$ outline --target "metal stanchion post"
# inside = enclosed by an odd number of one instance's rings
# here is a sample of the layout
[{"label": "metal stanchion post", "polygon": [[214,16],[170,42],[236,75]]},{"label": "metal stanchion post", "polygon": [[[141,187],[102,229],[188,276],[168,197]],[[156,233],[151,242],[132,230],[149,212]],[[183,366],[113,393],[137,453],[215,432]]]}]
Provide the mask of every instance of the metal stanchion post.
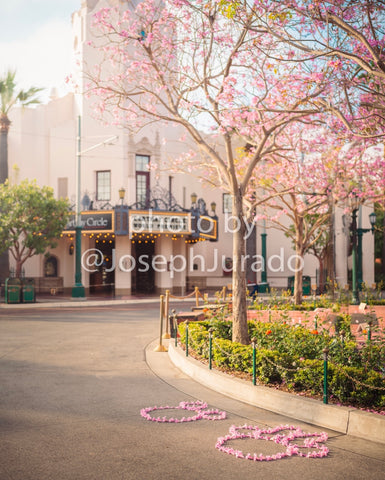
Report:
[{"label": "metal stanchion post", "polygon": [[253,385],[256,385],[256,340],[254,337],[252,340],[252,355],[253,363],[252,367],[253,367],[252,371],[253,381]]},{"label": "metal stanchion post", "polygon": [[211,371],[212,367],[212,342],[213,330],[211,327],[209,330],[209,368]]},{"label": "metal stanchion post", "polygon": [[178,325],[176,315],[176,311],[174,308],[172,311],[173,323],[174,331],[175,347],[177,347],[177,343],[178,329]]},{"label": "metal stanchion post", "polygon": [[195,287],[195,293],[196,303],[196,307],[200,306],[199,305],[199,288],[197,287]]},{"label": "metal stanchion post", "polygon": [[188,350],[189,344],[188,346],[189,338],[188,321],[187,319],[185,322],[186,325],[185,340],[186,354],[186,358],[188,355]]},{"label": "metal stanchion post", "polygon": [[324,404],[328,404],[328,357],[329,349],[324,347],[323,351],[324,369],[323,390],[323,402]]},{"label": "metal stanchion post", "polygon": [[166,319],[166,330],[162,337],[165,339],[170,339],[171,337],[170,333],[169,332],[169,324],[168,320],[169,316],[168,317],[169,305],[169,301],[170,291],[168,290],[166,290],[165,302],[164,309],[165,307],[164,316]]},{"label": "metal stanchion post", "polygon": [[160,295],[160,335],[159,344],[154,350],[154,351],[159,352],[167,352],[167,348],[162,344],[162,336],[163,326],[164,306],[164,295]]}]

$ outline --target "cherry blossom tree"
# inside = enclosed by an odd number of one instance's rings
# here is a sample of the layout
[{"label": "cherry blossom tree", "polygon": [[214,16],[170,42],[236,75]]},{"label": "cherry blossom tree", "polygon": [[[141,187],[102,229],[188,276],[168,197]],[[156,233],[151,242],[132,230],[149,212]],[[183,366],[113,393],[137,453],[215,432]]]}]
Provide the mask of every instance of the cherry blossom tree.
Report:
[{"label": "cherry blossom tree", "polygon": [[[363,137],[382,137],[385,132],[385,92],[384,88],[385,72],[385,1],[379,0],[254,0],[254,12],[259,21],[257,27],[260,32],[264,31],[274,36],[282,45],[282,53],[289,62],[302,62],[304,58],[315,59],[333,80],[334,88],[330,92],[317,100],[351,131]],[[226,4],[234,6],[230,11],[236,22],[244,17],[243,10],[248,2],[230,1]]]},{"label": "cherry blossom tree", "polygon": [[[287,135],[287,145],[291,145],[291,151],[287,152],[284,158],[272,158],[256,167],[251,184],[251,188],[259,192],[257,201],[253,201],[254,196],[252,190],[245,201],[252,201],[253,205],[250,210],[257,207],[256,203],[264,205],[265,215],[257,214],[254,220],[258,221],[262,218],[272,226],[284,232],[287,237],[291,238],[295,249],[294,282],[294,302],[299,305],[302,301],[302,282],[305,253],[323,237],[328,228],[331,209],[332,187],[332,172],[331,163],[326,161],[325,153],[329,148],[325,142],[326,138],[318,133],[316,142],[315,136],[319,129],[315,130],[306,141],[303,137],[303,130],[298,134]],[[275,211],[275,215],[270,214]]]},{"label": "cherry blossom tree", "polygon": [[[151,0],[145,0],[134,8],[101,9],[95,16],[95,40],[93,44],[103,58],[93,69],[85,67],[87,79],[86,89],[97,102],[97,110],[101,116],[133,130],[158,122],[179,125],[185,132],[187,141],[193,142],[194,148],[181,159],[184,168],[188,168],[189,164],[199,168],[205,178],[232,194],[232,212],[236,225],[233,241],[233,341],[248,343],[246,299],[246,281],[244,269],[246,222],[248,214],[244,199],[249,189],[254,170],[260,162],[271,157],[283,157],[287,149],[284,133],[288,128],[295,130],[301,122],[316,121],[321,108],[314,100],[329,90],[329,84],[317,66],[309,73],[312,62],[285,64],[281,61],[281,45],[271,34],[258,31],[252,8],[243,10],[242,24],[223,14],[223,3],[180,0],[169,0],[161,3]],[[248,149],[248,156],[236,155],[236,146]]]},{"label": "cherry blossom tree", "polygon": [[272,225],[285,233],[293,242],[296,255],[294,290],[294,300],[298,305],[302,300],[302,278],[305,252],[318,251],[316,247],[323,243],[330,232],[330,222],[335,206],[343,207],[348,211],[364,203],[371,204],[385,197],[385,163],[382,146],[372,146],[372,141],[352,137],[348,144],[345,139],[333,135],[329,129],[310,127],[298,134],[292,134],[287,137],[287,145],[291,145],[291,150],[283,160],[271,158],[266,162],[257,166],[251,183],[252,189],[261,191],[256,202],[252,190],[246,200],[251,202],[250,211],[259,203],[276,211],[276,215],[258,215],[255,219],[265,218]]}]

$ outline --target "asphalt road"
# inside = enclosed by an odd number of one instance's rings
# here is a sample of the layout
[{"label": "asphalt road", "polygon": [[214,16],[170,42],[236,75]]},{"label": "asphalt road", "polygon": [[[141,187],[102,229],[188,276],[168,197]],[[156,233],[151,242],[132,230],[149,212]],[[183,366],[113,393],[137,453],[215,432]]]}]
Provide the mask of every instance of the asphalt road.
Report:
[{"label": "asphalt road", "polygon": [[[320,479],[368,480],[385,478],[385,446],[331,432],[327,442],[330,452],[326,459],[293,457],[267,462],[253,462],[225,454],[213,448],[217,438],[226,434],[231,425],[257,425],[264,428],[284,424],[297,425],[309,432],[320,431],[318,427],[299,423],[285,417],[232,400],[203,387],[182,374],[169,363],[167,354],[153,352],[149,346],[158,334],[158,306],[154,303],[98,308],[69,309],[0,310],[0,480],[126,480],[130,479],[155,480],[271,479]],[[205,401],[212,407],[227,411],[227,419],[218,421],[202,420],[177,424],[149,422],[140,416],[140,409],[149,406],[176,406],[182,401],[193,401],[199,399]],[[283,448],[273,443],[261,440],[234,440],[232,446],[252,453],[273,454]],[[176,416],[181,412],[171,411]]]}]

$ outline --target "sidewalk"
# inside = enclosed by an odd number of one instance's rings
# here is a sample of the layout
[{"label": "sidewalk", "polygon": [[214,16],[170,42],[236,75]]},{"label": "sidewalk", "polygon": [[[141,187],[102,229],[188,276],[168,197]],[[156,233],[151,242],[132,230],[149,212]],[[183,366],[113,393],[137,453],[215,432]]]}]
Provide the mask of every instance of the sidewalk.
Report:
[{"label": "sidewalk", "polygon": [[115,297],[110,295],[106,296],[100,295],[93,295],[83,298],[73,298],[69,296],[58,295],[54,296],[48,295],[47,296],[39,295],[36,300],[36,302],[26,303],[10,303],[8,304],[4,302],[4,296],[0,300],[0,309],[8,309],[12,310],[19,309],[54,308],[71,307],[84,307],[116,305],[123,305],[139,303],[159,303],[159,295],[149,296],[142,296],[138,295]]}]

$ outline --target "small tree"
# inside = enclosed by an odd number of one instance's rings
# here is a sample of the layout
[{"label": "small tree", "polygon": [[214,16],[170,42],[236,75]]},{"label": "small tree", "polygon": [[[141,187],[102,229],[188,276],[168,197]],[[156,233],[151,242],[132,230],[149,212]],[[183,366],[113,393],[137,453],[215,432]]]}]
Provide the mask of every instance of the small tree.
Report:
[{"label": "small tree", "polygon": [[[307,215],[304,219],[304,223],[310,233],[308,240],[308,247],[304,250],[304,254],[308,253],[313,255],[319,261],[319,291],[321,294],[325,292],[326,278],[326,273],[334,274],[329,265],[333,247],[332,242],[332,227],[333,223],[332,208],[330,208],[326,215],[323,216],[324,223],[319,222],[320,216],[318,213]],[[294,225],[292,225],[285,233],[288,238],[292,239],[295,248],[296,233]],[[313,225],[318,225],[318,228],[313,228]],[[328,266],[330,271],[328,273]]]},{"label": "small tree", "polygon": [[56,244],[55,240],[59,237],[68,220],[69,212],[69,204],[67,200],[54,198],[52,189],[46,186],[40,187],[33,181],[24,180],[19,184],[11,185],[7,182],[0,184],[0,209],[2,213],[0,219],[0,253],[8,249],[16,262],[16,277],[20,277],[23,265],[27,259],[35,255],[44,253],[49,248],[54,248]]},{"label": "small tree", "polygon": [[[276,228],[284,232],[286,236],[292,240],[295,250],[294,281],[294,297],[296,305],[302,303],[302,282],[304,263],[304,257],[311,247],[318,242],[328,226],[328,222],[330,213],[328,202],[327,192],[323,191],[315,192],[314,195],[309,196],[294,188],[290,192],[284,188],[280,191],[282,184],[277,182],[276,184],[271,183],[269,190],[270,198],[266,200],[265,204],[272,210],[277,210],[278,214],[269,218],[270,223]],[[288,224],[287,219],[292,223]]]},{"label": "small tree", "polygon": [[[9,70],[0,78],[0,183],[4,183],[8,178],[8,134],[11,124],[9,117],[10,111],[16,106],[20,106],[24,107],[32,104],[36,104],[40,103],[37,97],[42,89],[32,87],[26,90],[17,90],[15,80],[16,72]],[[0,284],[8,276],[9,268],[8,252],[4,252],[0,257]]]},{"label": "small tree", "polygon": [[302,303],[302,289],[303,257],[312,247],[320,242],[330,229],[331,214],[334,203],[345,207],[351,198],[357,204],[373,202],[382,197],[385,185],[385,165],[382,149],[373,147],[370,140],[355,139],[352,135],[350,144],[331,134],[329,129],[308,126],[296,135],[292,134],[287,137],[287,151],[284,158],[272,156],[270,160],[256,167],[254,171],[253,188],[248,197],[255,197],[255,191],[259,191],[254,207],[261,203],[278,213],[274,216],[267,218],[273,226],[282,231],[293,241],[296,257],[294,291],[295,303]]},{"label": "small tree", "polygon": [[317,236],[316,241],[312,243],[308,253],[313,254],[317,259],[319,263],[319,293],[324,294],[328,277],[331,281],[331,286],[330,284],[331,294],[334,287],[334,271],[333,250],[334,246],[333,237],[333,233],[334,221],[331,209],[330,208],[328,224],[324,225],[321,233],[318,237],[316,231],[315,234]]}]

